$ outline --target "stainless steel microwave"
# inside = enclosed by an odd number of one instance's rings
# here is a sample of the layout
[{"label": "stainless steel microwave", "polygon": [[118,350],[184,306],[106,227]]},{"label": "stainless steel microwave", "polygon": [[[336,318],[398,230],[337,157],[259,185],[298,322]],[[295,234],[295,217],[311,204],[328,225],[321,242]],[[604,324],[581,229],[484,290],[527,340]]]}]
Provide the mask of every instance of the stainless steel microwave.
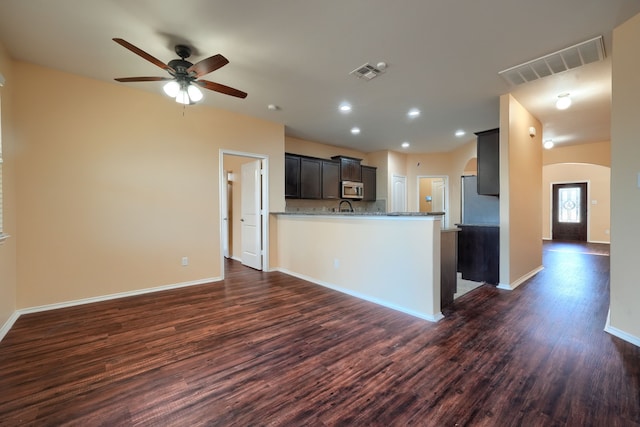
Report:
[{"label": "stainless steel microwave", "polygon": [[344,199],[363,199],[363,183],[359,182],[347,181],[342,181],[341,186],[341,197]]}]

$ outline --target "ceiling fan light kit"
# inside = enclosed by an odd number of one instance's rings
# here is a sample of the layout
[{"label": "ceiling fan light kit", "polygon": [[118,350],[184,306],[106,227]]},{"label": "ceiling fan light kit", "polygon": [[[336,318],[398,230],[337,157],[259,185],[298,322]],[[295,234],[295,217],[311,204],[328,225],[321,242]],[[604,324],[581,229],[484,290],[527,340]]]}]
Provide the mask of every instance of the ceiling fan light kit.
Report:
[{"label": "ceiling fan light kit", "polygon": [[138,77],[118,78],[114,80],[122,82],[168,81],[163,87],[164,92],[170,97],[175,98],[176,102],[187,105],[193,104],[203,99],[203,94],[198,86],[214,91],[239,98],[246,98],[247,93],[234,88],[199,78],[204,75],[212,72],[229,63],[225,57],[219,54],[204,59],[194,64],[186,60],[191,54],[191,49],[184,45],[176,45],[175,52],[181,58],[172,60],[166,64],[130,43],[120,38],[113,38],[115,42],[169,73],[172,77]]}]

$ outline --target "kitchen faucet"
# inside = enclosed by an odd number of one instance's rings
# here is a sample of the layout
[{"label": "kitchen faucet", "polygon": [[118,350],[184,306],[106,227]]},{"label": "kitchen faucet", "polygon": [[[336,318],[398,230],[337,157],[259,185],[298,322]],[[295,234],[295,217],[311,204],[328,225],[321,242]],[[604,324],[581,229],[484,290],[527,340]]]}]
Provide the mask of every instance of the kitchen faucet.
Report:
[{"label": "kitchen faucet", "polygon": [[350,209],[345,212],[355,212],[353,207],[350,201],[348,200],[341,200],[339,203],[338,210],[339,212],[343,212],[342,208],[342,204],[345,203],[347,203]]}]

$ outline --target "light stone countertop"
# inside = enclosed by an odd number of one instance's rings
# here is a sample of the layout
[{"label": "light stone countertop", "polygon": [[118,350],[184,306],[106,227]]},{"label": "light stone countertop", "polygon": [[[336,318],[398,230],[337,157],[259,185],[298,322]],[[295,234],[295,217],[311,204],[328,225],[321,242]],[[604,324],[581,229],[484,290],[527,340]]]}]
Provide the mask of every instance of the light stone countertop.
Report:
[{"label": "light stone countertop", "polygon": [[271,212],[272,214],[279,215],[295,215],[318,216],[410,216],[414,217],[427,216],[440,216],[444,215],[444,212],[369,212],[363,211],[349,212],[327,211],[289,211],[285,212]]}]

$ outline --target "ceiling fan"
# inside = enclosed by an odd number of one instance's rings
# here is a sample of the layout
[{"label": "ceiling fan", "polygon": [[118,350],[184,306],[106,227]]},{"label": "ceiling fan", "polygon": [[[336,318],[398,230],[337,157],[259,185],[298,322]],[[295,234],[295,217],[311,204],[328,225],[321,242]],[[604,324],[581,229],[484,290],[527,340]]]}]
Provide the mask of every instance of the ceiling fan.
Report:
[{"label": "ceiling fan", "polygon": [[184,45],[176,45],[174,50],[181,59],[175,59],[166,64],[130,43],[120,38],[112,38],[115,42],[169,73],[172,77],[137,77],[115,78],[118,82],[135,82],[168,81],[163,88],[166,94],[174,98],[178,103],[187,104],[192,104],[202,99],[203,95],[198,86],[214,91],[239,98],[246,98],[247,93],[234,88],[206,80],[199,79],[200,77],[216,70],[230,62],[220,54],[204,59],[194,64],[186,60],[191,54],[191,49]]}]

